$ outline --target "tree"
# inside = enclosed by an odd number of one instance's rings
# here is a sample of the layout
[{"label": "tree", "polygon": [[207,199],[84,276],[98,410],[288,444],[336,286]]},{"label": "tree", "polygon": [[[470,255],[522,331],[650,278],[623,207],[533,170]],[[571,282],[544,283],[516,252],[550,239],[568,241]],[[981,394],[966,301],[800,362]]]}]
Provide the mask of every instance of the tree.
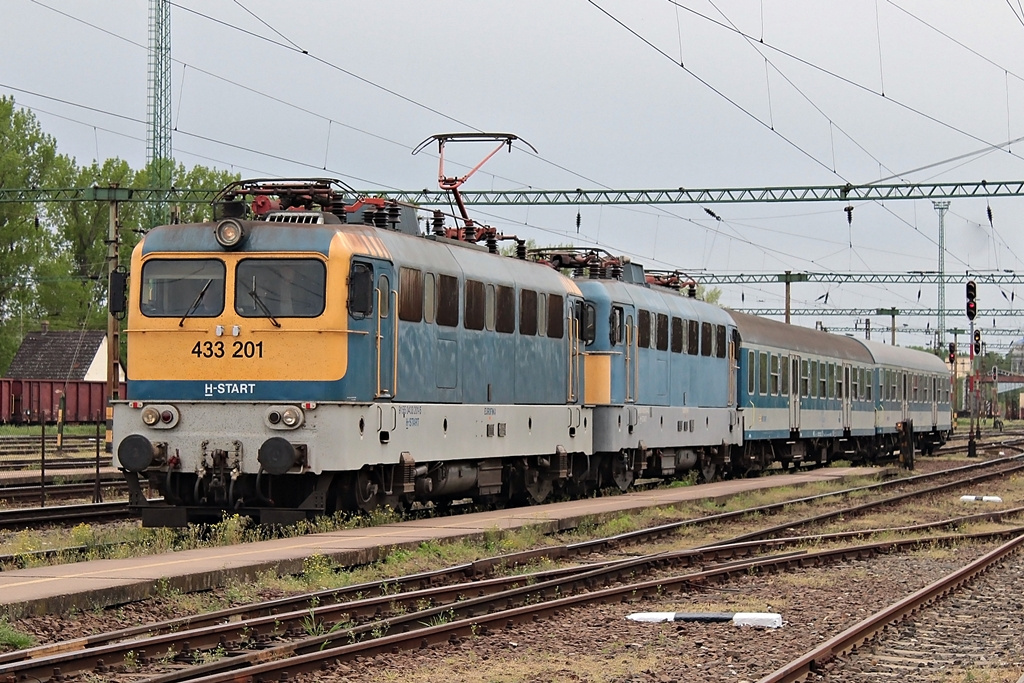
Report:
[{"label": "tree", "polygon": [[[40,257],[47,252],[50,241],[38,213],[38,207],[24,203],[0,203],[0,375],[6,370],[21,341],[26,308],[32,305]],[[0,188],[11,189],[36,187],[49,185],[57,158],[56,143],[52,137],[44,134],[32,113],[16,107],[14,97],[0,97]]]},{"label": "tree", "polygon": [[[106,239],[109,231],[110,210],[107,202],[59,202],[47,206],[47,215],[55,241],[55,248],[41,258],[40,269],[47,274],[39,280],[37,296],[41,317],[47,318],[56,329],[103,329],[106,323],[107,257]],[[131,187],[136,175],[125,160],[108,159],[101,165],[96,162],[87,167],[78,167],[73,159],[61,157],[56,165],[54,182],[61,187],[113,186]],[[134,228],[141,212],[137,204],[124,203],[119,206],[121,228],[121,247],[118,257],[125,263],[139,237]]]}]

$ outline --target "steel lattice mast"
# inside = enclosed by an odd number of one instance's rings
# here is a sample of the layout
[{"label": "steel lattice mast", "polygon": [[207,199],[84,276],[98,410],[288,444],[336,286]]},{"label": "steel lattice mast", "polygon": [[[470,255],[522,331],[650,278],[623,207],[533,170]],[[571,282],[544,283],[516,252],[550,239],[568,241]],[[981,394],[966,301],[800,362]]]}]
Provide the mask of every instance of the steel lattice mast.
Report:
[{"label": "steel lattice mast", "polygon": [[944,216],[950,205],[950,201],[933,201],[933,206],[939,216],[938,233],[938,274],[939,278],[938,287],[938,321],[937,340],[938,348],[942,348],[944,344],[945,324],[945,249],[944,226]]},{"label": "steel lattice mast", "polygon": [[[169,191],[172,184],[172,172],[173,168],[171,138],[171,112],[170,5],[169,0],[149,0],[149,81],[147,102],[148,106],[149,124],[147,135],[147,149],[150,178],[150,186],[155,189]],[[148,213],[151,225],[159,225],[169,222],[169,205],[165,200],[151,204]]]}]

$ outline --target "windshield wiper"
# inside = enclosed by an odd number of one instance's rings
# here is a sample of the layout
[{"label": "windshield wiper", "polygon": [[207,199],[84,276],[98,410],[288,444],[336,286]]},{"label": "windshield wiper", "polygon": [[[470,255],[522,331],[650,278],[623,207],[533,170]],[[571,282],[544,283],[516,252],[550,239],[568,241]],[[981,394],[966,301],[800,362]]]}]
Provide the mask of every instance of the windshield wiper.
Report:
[{"label": "windshield wiper", "polygon": [[255,303],[274,326],[279,328],[280,324],[274,317],[257,293],[254,285],[254,287],[249,291],[249,294]]},{"label": "windshield wiper", "polygon": [[206,283],[200,291],[194,301],[184,314],[179,322],[179,327],[182,327],[186,318],[197,309],[209,287],[212,283],[213,279],[211,277]]}]

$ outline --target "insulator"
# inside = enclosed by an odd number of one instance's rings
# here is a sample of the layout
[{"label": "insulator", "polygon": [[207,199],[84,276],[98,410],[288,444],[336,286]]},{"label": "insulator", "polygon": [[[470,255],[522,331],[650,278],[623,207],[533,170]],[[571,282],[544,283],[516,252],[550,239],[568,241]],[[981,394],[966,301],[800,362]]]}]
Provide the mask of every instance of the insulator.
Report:
[{"label": "insulator", "polygon": [[388,216],[386,210],[381,209],[373,213],[373,222],[374,226],[378,228],[385,229],[388,227]]},{"label": "insulator", "polygon": [[363,212],[363,224],[368,225],[374,225],[375,216],[376,210],[372,208]]},{"label": "insulator", "polygon": [[600,264],[596,263],[592,263],[589,268],[589,279],[600,279],[601,273],[601,269]]},{"label": "insulator", "polygon": [[444,226],[444,214],[439,210],[433,211],[432,224],[433,233],[439,236],[444,235],[445,231]]},{"label": "insulator", "polygon": [[689,283],[687,293],[689,298],[696,298],[697,294],[697,288],[695,284]]},{"label": "insulator", "polygon": [[486,244],[489,252],[493,254],[498,253],[497,238],[492,234],[488,234],[486,240]]},{"label": "insulator", "polygon": [[472,219],[466,219],[464,234],[465,241],[470,242],[476,242],[476,232],[475,225]]},{"label": "insulator", "polygon": [[574,266],[573,275],[574,278],[582,278],[584,274],[584,267],[581,263]]},{"label": "insulator", "polygon": [[517,240],[516,251],[516,257],[521,260],[526,260],[527,256],[527,249],[525,240]]},{"label": "insulator", "polygon": [[611,267],[611,278],[617,280],[621,280],[623,271],[621,264],[615,262]]},{"label": "insulator", "polygon": [[397,230],[398,223],[400,222],[400,210],[397,204],[393,203],[390,203],[387,208],[387,219],[391,229],[393,230]]}]

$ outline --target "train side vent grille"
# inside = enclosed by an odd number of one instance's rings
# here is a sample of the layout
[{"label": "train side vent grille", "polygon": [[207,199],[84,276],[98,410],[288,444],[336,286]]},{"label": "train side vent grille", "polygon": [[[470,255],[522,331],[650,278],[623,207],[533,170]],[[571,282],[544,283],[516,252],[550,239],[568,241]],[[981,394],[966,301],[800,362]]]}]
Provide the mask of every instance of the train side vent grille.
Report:
[{"label": "train side vent grille", "polygon": [[291,211],[280,211],[278,212],[272,212],[267,214],[265,220],[269,222],[297,224],[324,224],[323,212]]}]

